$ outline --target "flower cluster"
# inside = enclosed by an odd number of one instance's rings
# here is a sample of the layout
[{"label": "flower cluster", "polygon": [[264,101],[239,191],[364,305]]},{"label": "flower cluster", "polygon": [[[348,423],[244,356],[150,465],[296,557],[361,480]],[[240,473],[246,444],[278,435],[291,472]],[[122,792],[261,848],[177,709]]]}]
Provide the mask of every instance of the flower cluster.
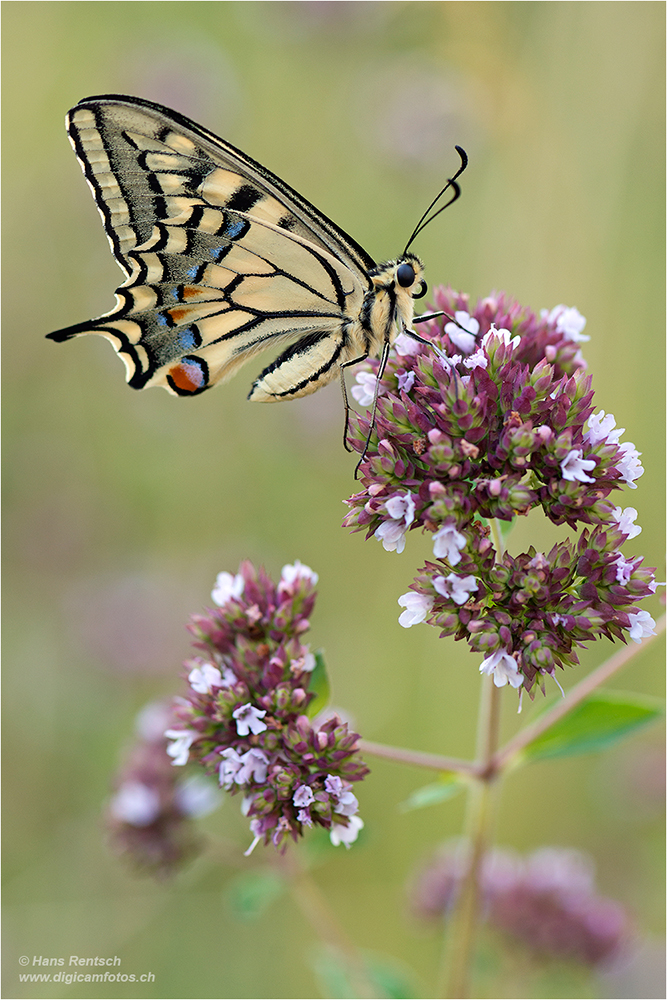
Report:
[{"label": "flower cluster", "polygon": [[[524,858],[510,851],[497,849],[487,854],[482,868],[480,885],[485,919],[490,926],[513,939],[543,958],[577,961],[589,965],[608,964],[627,948],[631,936],[630,923],[622,905],[597,894],[592,863],[589,858],[576,851],[559,848],[543,848]],[[465,856],[453,846],[444,849],[423,869],[412,887],[412,905],[418,915],[427,918],[441,918],[450,911],[457,896],[465,870]]]},{"label": "flower cluster", "polygon": [[140,869],[160,876],[167,875],[199,852],[200,842],[192,821],[214,810],[219,803],[219,793],[203,774],[182,775],[174,771],[166,751],[165,727],[173,721],[172,705],[155,703],[144,708],[137,721],[137,740],[128,753],[114,781],[115,788],[106,810],[106,821],[112,848]]},{"label": "flower cluster", "polygon": [[220,573],[211,597],[218,607],[203,615],[193,616],[190,628],[196,638],[195,646],[205,654],[186,662],[189,694],[176,705],[177,722],[165,733],[172,742],[168,752],[176,766],[193,759],[218,775],[220,786],[232,794],[243,792],[243,813],[251,818],[250,826],[254,839],[248,854],[260,840],[285,850],[289,837],[295,840],[314,824],[327,828],[333,844],[352,844],[363,824],[357,814],[358,803],[351,786],[369,772],[357,754],[357,736],[335,715],[319,725],[309,719],[305,712],[315,695],[308,687],[317,660],[303,640],[315,600],[316,573],[298,562],[284,567],[277,586],[263,570],[242,562],[238,574]]},{"label": "flower cluster", "polygon": [[[472,311],[467,296],[438,288],[434,304],[449,316],[429,321],[419,330],[433,347],[400,333],[378,384],[378,362],[369,362],[370,371],[360,373],[352,393],[367,406],[377,393],[376,425],[371,429],[368,415],[354,414],[350,442],[364,457],[360,466],[363,489],[350,498],[344,525],[376,537],[387,551],[402,552],[408,531],[418,527],[432,533],[434,562],[429,562],[399,602],[405,609],[398,620],[405,628],[425,620],[484,655],[481,671],[492,674],[498,687],[508,683],[530,691],[538,674],[555,676],[555,667],[578,662],[573,648],[599,636],[638,639],[652,631],[653,619],[634,604],[655,590],[652,571],[641,568],[641,558],[625,559],[619,547],[639,532],[634,508],[621,509],[608,498],[612,491],[626,485],[632,488],[643,471],[633,443],[621,443],[613,415],[593,412],[593,392],[580,351],[585,321],[577,310],[560,306],[538,317],[501,294],[480,300]],[[539,507],[553,523],[586,528],[577,541],[558,544],[548,555],[532,550],[517,557],[498,556],[487,521],[509,521]]]}]

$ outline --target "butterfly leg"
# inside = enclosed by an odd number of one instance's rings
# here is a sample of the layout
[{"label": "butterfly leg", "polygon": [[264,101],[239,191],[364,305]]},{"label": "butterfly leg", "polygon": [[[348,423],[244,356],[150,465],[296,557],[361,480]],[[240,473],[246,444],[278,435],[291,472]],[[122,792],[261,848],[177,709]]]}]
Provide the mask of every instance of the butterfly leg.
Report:
[{"label": "butterfly leg", "polygon": [[433,341],[427,340],[419,335],[414,331],[406,327],[403,332],[420,343],[430,348],[444,361],[449,365],[449,360],[444,351],[436,345]]},{"label": "butterfly leg", "polygon": [[[446,317],[448,321],[452,322],[457,326],[465,333],[470,333],[458,320],[445,311],[439,311],[434,313],[422,314],[421,316],[413,318],[413,323],[424,322],[440,316]],[[419,342],[431,347],[439,357],[449,365],[451,365],[446,354],[431,341],[428,341],[421,337],[413,330],[406,328],[404,332]],[[457,380],[455,384],[458,400],[458,375],[455,371],[455,376]]]},{"label": "butterfly leg", "polygon": [[347,438],[349,427],[349,419],[350,409],[344,373],[344,369],[365,360],[369,356],[365,354],[355,359],[341,363],[340,368],[340,381],[345,415],[343,439],[343,444],[346,451],[350,452],[352,451],[347,442]]},{"label": "butterfly leg", "polygon": [[[448,321],[452,322],[461,329],[464,333],[471,333],[462,324],[457,321],[455,317],[445,311],[437,311],[435,312],[422,314],[417,317],[413,317],[413,323],[419,323],[431,320],[440,316],[444,316]],[[415,336],[414,331],[406,330],[410,335]]]},{"label": "butterfly leg", "polygon": [[[451,362],[445,352],[434,343],[419,336],[415,331],[405,328],[404,332],[419,342],[431,348],[437,355],[454,376],[455,393],[455,397],[458,401],[458,386],[460,377],[455,366]],[[466,332],[462,326],[457,323],[457,325]],[[447,312],[440,315],[448,316]],[[431,318],[429,315],[422,318]]]},{"label": "butterfly leg", "polygon": [[359,470],[361,465],[365,459],[375,425],[377,407],[380,382],[384,374],[388,358],[390,347],[389,341],[385,340],[376,377],[376,383],[368,433],[361,457],[355,468],[354,476],[355,480],[358,478]]},{"label": "butterfly leg", "polygon": [[413,323],[425,322],[441,316],[445,316],[449,320],[453,322],[457,322],[451,315],[444,311],[435,311],[437,312],[425,313],[413,318]]}]

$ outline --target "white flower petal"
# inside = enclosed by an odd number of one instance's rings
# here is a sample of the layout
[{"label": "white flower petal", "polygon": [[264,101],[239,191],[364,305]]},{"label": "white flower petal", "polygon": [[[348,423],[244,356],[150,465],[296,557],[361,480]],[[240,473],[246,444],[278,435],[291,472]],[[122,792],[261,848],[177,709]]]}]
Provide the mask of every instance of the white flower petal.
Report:
[{"label": "white flower petal", "polygon": [[356,374],[356,382],[359,383],[351,388],[351,393],[353,397],[361,406],[368,407],[372,404],[374,400],[378,382],[376,375],[372,373],[362,371]]},{"label": "white flower petal", "polygon": [[484,659],[479,669],[481,673],[492,676],[496,687],[502,687],[509,683],[512,687],[517,688],[523,684],[523,677],[519,671],[516,659],[504,650],[498,650]]},{"label": "white flower petal", "polygon": [[433,536],[433,553],[436,558],[445,559],[453,566],[460,562],[461,557],[460,552],[466,545],[466,539],[464,535],[457,531],[454,524],[446,524],[437,531]]},{"label": "white flower petal", "polygon": [[569,481],[576,481],[594,483],[595,479],[586,474],[595,468],[597,463],[593,460],[584,459],[582,449],[571,449],[561,463],[561,471],[563,478]]},{"label": "white flower petal", "polygon": [[145,827],[150,825],[156,820],[160,813],[160,797],[157,790],[138,781],[128,781],[122,785],[110,803],[110,810],[115,819],[137,827]]},{"label": "white flower petal", "polygon": [[393,346],[397,354],[401,356],[411,356],[419,353],[421,348],[420,343],[406,333],[399,333],[393,342]]},{"label": "white flower petal", "polygon": [[319,579],[318,574],[309,567],[296,560],[293,565],[289,564],[283,566],[281,573],[281,579],[278,586],[278,591],[283,592],[301,581],[304,581],[311,586],[315,586]]},{"label": "white flower petal", "polygon": [[192,689],[196,692],[202,694],[210,693],[212,687],[223,687],[223,681],[222,676],[218,668],[209,663],[205,663],[199,668],[195,668],[188,674],[188,680]]},{"label": "white flower petal", "polygon": [[641,533],[642,528],[634,523],[638,513],[636,509],[631,507],[623,509],[619,506],[613,510],[611,516],[617,521],[620,531],[627,536],[628,541]]},{"label": "white flower petal", "polygon": [[211,595],[213,602],[220,607],[224,607],[230,600],[240,598],[243,593],[245,585],[245,580],[241,574],[233,575],[224,571],[218,574],[214,588]]},{"label": "white flower petal", "polygon": [[330,830],[330,838],[331,842],[334,846],[338,846],[342,843],[347,849],[357,839],[359,831],[363,828],[364,824],[360,817],[356,816],[351,816],[347,826],[334,823]]},{"label": "white flower petal", "polygon": [[172,762],[173,766],[183,766],[187,763],[189,756],[189,749],[196,737],[196,733],[185,730],[180,730],[170,729],[165,731],[164,736],[168,739],[173,740],[172,744],[167,747],[167,753],[170,757],[174,758]]},{"label": "white flower petal", "polygon": [[267,729],[267,725],[261,721],[266,714],[266,710],[262,710],[256,709],[250,702],[234,710],[232,715],[236,722],[238,736],[247,736],[251,731],[255,736]]},{"label": "white flower petal", "polygon": [[642,610],[630,614],[631,624],[629,630],[629,635],[632,640],[637,643],[641,643],[642,639],[655,634],[655,621],[649,613]]},{"label": "white flower petal", "polygon": [[410,591],[398,598],[398,604],[406,609],[399,617],[399,623],[402,627],[407,628],[423,622],[432,608],[434,602],[434,598]]}]

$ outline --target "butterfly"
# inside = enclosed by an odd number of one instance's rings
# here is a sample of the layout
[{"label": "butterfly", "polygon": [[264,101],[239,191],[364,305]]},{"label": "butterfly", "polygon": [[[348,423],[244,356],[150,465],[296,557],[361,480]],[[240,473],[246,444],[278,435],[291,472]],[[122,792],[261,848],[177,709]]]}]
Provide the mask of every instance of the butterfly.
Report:
[{"label": "butterfly", "polygon": [[[229,378],[252,357],[274,345],[287,346],[254,380],[248,399],[267,403],[311,394],[340,374],[347,414],[344,368],[370,357],[380,357],[382,367],[397,335],[404,331],[421,340],[411,326],[436,314],[414,317],[414,301],[426,293],[423,262],[408,249],[418,233],[461,194],[456,179],[467,166],[467,154],[456,145],[462,164],[422,216],[400,257],[379,264],[351,237],[282,180],[235,147],[179,113],[140,98],[108,94],[83,100],[69,112],[66,123],[69,137],[97,205],[114,256],[126,278],[115,292],[116,305],[102,316],[48,334],[58,343],[83,334],[99,334],[109,339],[125,363],[129,385],[137,389],[158,385],[179,396],[194,396]],[[437,202],[449,189],[452,197],[429,217]]]}]

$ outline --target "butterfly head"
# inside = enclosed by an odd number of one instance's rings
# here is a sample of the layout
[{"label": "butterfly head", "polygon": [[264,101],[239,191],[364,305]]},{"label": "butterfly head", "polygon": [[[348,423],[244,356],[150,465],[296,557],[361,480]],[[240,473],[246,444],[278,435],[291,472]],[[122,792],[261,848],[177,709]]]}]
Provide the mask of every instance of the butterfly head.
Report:
[{"label": "butterfly head", "polygon": [[427,287],[423,278],[424,266],[421,260],[414,253],[406,252],[396,259],[380,264],[370,275],[375,295],[383,291],[390,293],[398,302],[405,303],[421,297],[426,293]]},{"label": "butterfly head", "polygon": [[395,268],[395,286],[397,292],[405,291],[412,300],[424,297],[428,289],[423,277],[424,265],[414,254],[407,253],[397,260]]},{"label": "butterfly head", "polygon": [[371,321],[370,325],[377,337],[377,350],[385,340],[393,338],[396,329],[411,326],[414,309],[414,300],[426,294],[427,286],[423,278],[424,266],[421,260],[410,252],[406,252],[396,259],[382,264],[370,275],[373,286],[369,304],[371,308]]}]

